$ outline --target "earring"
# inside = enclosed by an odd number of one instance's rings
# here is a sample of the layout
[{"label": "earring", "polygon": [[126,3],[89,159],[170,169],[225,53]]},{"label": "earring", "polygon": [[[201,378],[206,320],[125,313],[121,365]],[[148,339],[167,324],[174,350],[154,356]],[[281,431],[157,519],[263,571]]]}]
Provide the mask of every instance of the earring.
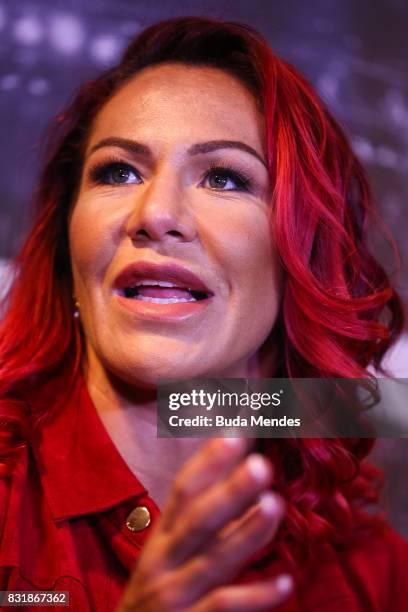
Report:
[{"label": "earring", "polygon": [[74,304],[73,316],[76,320],[77,319],[80,317],[80,312],[79,308],[80,306],[78,301],[77,301],[75,296],[73,294]]}]

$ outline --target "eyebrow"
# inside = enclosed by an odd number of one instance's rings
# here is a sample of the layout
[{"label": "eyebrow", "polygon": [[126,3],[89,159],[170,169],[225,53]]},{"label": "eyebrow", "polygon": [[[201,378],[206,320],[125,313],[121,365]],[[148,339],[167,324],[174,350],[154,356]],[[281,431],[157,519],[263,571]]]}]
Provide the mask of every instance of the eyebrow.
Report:
[{"label": "eyebrow", "polygon": [[[186,152],[192,156],[208,153],[221,149],[239,149],[251,155],[257,159],[267,168],[266,161],[259,155],[257,151],[250,146],[240,141],[230,140],[213,140],[208,142],[198,143],[191,146]],[[153,155],[151,149],[147,146],[136,141],[119,137],[110,137],[101,140],[91,148],[86,157],[88,157],[97,150],[104,147],[112,146],[121,148],[131,153],[141,155],[153,161]]]},{"label": "eyebrow", "polygon": [[193,156],[194,155],[209,153],[219,149],[239,149],[245,152],[250,154],[260,161],[266,168],[267,166],[266,162],[257,152],[257,151],[250,146],[240,141],[228,140],[215,140],[193,145],[188,149],[188,153]]}]

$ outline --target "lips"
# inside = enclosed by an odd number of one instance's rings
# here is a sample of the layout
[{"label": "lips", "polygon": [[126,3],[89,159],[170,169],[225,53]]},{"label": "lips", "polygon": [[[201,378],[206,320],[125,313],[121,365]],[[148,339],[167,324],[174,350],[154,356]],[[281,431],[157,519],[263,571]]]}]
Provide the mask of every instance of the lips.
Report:
[{"label": "lips", "polygon": [[116,278],[114,282],[114,288],[117,293],[127,298],[133,298],[137,296],[163,296],[163,298],[174,296],[185,296],[192,300],[203,300],[214,295],[205,282],[191,271],[184,267],[177,264],[157,264],[150,262],[137,262],[131,264],[123,269]]}]

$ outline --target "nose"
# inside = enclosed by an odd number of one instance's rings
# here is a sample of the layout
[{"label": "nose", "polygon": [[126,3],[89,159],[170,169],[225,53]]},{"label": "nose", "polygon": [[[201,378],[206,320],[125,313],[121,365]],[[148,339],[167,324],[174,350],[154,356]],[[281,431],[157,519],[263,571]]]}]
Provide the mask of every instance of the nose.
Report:
[{"label": "nose", "polygon": [[196,222],[185,192],[176,172],[170,169],[164,169],[149,180],[148,184],[137,190],[133,204],[132,212],[127,221],[127,233],[134,242],[158,241],[163,242],[191,242],[196,236]]}]

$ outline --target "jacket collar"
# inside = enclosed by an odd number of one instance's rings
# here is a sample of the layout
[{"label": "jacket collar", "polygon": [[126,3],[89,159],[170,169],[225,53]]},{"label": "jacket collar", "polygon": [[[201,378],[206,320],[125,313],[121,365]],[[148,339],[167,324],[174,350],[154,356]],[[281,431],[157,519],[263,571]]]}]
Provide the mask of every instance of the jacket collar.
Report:
[{"label": "jacket collar", "polygon": [[53,517],[56,521],[104,511],[147,492],[131,471],[121,456],[101,421],[87,389],[83,375],[78,375],[72,388],[67,390],[63,377],[57,376],[48,382],[30,402],[31,413],[44,412],[44,416],[32,432],[32,446],[39,472],[40,477]]}]

